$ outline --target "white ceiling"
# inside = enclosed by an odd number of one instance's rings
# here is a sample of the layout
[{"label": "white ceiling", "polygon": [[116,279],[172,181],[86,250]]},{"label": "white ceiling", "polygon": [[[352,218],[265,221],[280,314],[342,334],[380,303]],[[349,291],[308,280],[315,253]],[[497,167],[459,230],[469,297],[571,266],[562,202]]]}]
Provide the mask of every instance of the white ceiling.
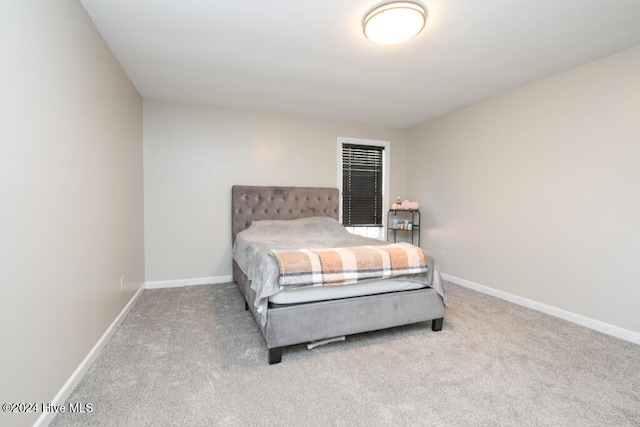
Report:
[{"label": "white ceiling", "polygon": [[427,26],[421,34],[405,44],[392,46],[375,45],[363,37],[361,25],[363,16],[378,0],[80,0],[142,97],[147,98],[352,121],[392,127],[409,127],[498,93],[640,44],[640,0],[423,0],[429,11]]}]

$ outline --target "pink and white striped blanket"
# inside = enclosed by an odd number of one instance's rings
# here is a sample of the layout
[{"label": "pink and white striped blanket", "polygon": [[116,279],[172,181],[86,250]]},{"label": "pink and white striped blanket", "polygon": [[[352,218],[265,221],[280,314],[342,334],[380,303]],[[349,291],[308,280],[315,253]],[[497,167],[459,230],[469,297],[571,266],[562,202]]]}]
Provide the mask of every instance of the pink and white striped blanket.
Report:
[{"label": "pink and white striped blanket", "polygon": [[395,277],[402,275],[423,273],[427,271],[427,258],[425,252],[419,247],[406,243],[393,243],[395,244],[334,248],[301,249],[295,250],[271,250],[271,254],[276,258],[279,266],[279,284],[284,287],[292,287],[306,285],[338,285],[351,283],[366,279]]}]

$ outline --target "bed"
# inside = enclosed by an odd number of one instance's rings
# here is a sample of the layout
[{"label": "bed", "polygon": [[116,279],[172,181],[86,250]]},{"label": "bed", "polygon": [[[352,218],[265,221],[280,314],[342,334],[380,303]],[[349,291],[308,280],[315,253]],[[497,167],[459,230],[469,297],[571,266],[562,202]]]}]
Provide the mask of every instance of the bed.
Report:
[{"label": "bed", "polygon": [[[433,257],[419,248],[408,245],[401,247],[390,245],[386,242],[352,235],[339,222],[339,191],[335,188],[247,186],[232,186],[233,277],[244,297],[246,309],[251,311],[266,341],[269,364],[281,363],[283,347],[421,322],[431,321],[431,329],[439,332],[442,328],[447,301],[443,283]],[[410,251],[412,259],[423,254],[425,268],[421,270],[401,269],[389,276],[388,261],[385,269],[387,276],[358,278],[344,276],[335,283],[322,283],[328,276],[321,276],[320,283],[306,284],[297,271],[287,277],[284,260],[287,256],[298,259],[301,252],[316,255],[325,251],[348,251],[349,257],[365,255],[367,250],[393,257],[396,250]],[[318,277],[315,273],[306,276]]]}]

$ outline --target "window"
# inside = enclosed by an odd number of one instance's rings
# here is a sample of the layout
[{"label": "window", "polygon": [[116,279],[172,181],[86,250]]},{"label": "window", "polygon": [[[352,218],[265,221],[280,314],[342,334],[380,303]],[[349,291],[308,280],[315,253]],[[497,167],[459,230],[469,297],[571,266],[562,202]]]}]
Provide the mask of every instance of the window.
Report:
[{"label": "window", "polygon": [[383,239],[386,220],[384,210],[387,203],[387,190],[388,186],[387,169],[389,149],[389,143],[384,141],[375,141],[346,138],[339,138],[339,186],[341,190],[341,219],[344,226],[354,234]]},{"label": "window", "polygon": [[383,177],[383,159],[384,147],[342,144],[342,190],[343,224],[347,226],[376,227],[382,227]]}]

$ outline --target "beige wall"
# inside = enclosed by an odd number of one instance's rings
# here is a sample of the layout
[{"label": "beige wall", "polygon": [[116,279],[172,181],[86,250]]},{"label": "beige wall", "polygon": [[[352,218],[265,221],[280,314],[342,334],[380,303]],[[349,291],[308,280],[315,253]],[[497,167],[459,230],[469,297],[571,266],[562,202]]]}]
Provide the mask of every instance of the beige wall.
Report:
[{"label": "beige wall", "polygon": [[233,184],[258,185],[325,186],[335,187],[337,183],[337,140],[339,136],[391,141],[391,194],[404,194],[406,182],[406,131],[334,121],[320,120],[219,108],[195,106],[144,100],[145,235],[146,281],[160,281],[231,275],[230,189]]},{"label": "beige wall", "polygon": [[426,123],[410,131],[408,189],[422,204],[428,231],[422,236],[427,249],[438,255],[445,249],[448,258],[442,265],[444,273],[638,333],[640,329],[640,272],[638,259],[640,242],[640,48],[635,48],[501,95]]},{"label": "beige wall", "polygon": [[[51,402],[102,335],[144,281],[143,244],[142,102],[77,0],[44,1],[4,1],[0,6],[0,41],[2,54],[0,112],[2,123],[0,127],[0,270],[3,274],[0,289],[1,367],[0,402]],[[1,425],[33,425],[39,414],[17,415],[1,413]],[[126,289],[121,291],[119,278],[126,275]]]}]

